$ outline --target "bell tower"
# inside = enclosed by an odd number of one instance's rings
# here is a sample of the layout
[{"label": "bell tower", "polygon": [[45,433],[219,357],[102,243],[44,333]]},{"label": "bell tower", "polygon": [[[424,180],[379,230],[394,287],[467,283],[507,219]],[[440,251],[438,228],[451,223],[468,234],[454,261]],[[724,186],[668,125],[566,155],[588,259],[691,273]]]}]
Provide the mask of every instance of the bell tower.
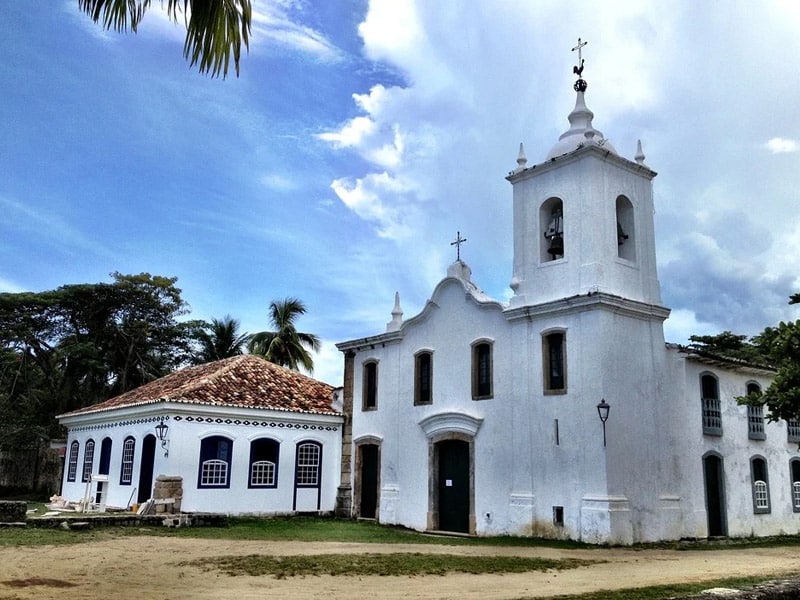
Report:
[{"label": "bell tower", "polygon": [[581,56],[582,42],[578,42],[578,64],[574,66],[576,103],[568,118],[570,126],[550,150],[543,162],[529,166],[521,143],[516,168],[506,177],[513,187],[514,250],[513,271],[510,285],[514,293],[510,301],[511,308],[535,305],[565,298],[599,292],[652,305],[660,305],[661,301],[656,269],[653,213],[654,209],[652,181],[657,174],[645,164],[640,142],[633,161],[621,157],[609,141],[593,125],[594,114],[586,107],[585,94],[588,84],[583,78],[584,60]]}]

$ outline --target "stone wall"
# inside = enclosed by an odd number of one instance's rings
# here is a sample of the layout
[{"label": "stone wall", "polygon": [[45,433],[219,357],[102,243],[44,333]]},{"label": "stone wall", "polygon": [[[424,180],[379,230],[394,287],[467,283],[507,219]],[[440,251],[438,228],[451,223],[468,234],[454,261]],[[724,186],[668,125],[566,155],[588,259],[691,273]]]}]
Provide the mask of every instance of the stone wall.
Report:
[{"label": "stone wall", "polygon": [[26,521],[27,504],[23,501],[0,501],[0,523],[17,523]]},{"label": "stone wall", "polygon": [[183,496],[182,483],[182,477],[178,476],[159,475],[156,479],[153,496],[155,503],[155,509],[157,514],[167,513],[172,514],[181,513],[181,504]]},{"label": "stone wall", "polygon": [[39,448],[29,449],[0,450],[0,488],[37,492],[44,496],[48,496],[60,493],[63,464],[63,459],[57,451],[45,446]]}]

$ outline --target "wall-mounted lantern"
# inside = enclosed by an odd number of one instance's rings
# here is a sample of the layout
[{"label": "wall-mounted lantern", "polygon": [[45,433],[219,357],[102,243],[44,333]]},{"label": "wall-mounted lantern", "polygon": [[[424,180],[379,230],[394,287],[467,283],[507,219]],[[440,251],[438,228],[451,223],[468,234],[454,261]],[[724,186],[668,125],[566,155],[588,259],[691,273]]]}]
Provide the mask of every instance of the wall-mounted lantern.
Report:
[{"label": "wall-mounted lantern", "polygon": [[603,429],[603,436],[604,448],[606,445],[606,422],[608,418],[610,411],[610,405],[603,399],[601,399],[601,402],[597,404],[597,409],[599,417],[602,423]]},{"label": "wall-mounted lantern", "polygon": [[164,451],[164,456],[167,457],[168,455],[168,436],[169,426],[165,423],[163,417],[159,424],[155,426],[156,434],[158,440],[160,440],[162,448]]}]

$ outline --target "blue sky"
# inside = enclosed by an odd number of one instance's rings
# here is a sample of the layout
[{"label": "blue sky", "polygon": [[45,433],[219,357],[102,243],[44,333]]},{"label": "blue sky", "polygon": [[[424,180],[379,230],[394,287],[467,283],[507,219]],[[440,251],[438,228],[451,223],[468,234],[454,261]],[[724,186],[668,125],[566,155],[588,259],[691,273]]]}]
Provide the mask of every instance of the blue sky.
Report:
[{"label": "blue sky", "polygon": [[564,129],[574,102],[571,46],[585,38],[587,104],[595,114],[594,124],[625,158],[632,158],[641,138],[648,165],[660,174],[655,180],[657,251],[663,302],[674,311],[664,327],[668,341],[685,342],[688,335],[732,331],[749,334],[798,314],[785,301],[800,288],[800,128],[796,62],[800,47],[800,4],[792,1],[595,2],[484,0],[457,1],[255,0],[251,49],[242,61],[240,78],[212,79],[190,69],[182,57],[183,31],[152,9],[135,35],[102,31],[78,10],[76,0],[1,1],[0,50],[4,58],[0,73],[0,291],[41,291],[69,283],[109,281],[111,271],[176,276],[195,318],[234,316],[249,333],[266,329],[269,301],[295,295],[309,306],[298,327],[323,338],[314,376],[334,384],[341,383],[342,360],[334,343],[384,331],[398,290],[406,318],[418,313],[456,255],[450,245],[458,230],[469,240],[461,250],[476,283],[497,300],[508,299],[512,257],[511,188],[504,177],[515,165],[519,143],[524,141],[529,164],[541,162]]}]

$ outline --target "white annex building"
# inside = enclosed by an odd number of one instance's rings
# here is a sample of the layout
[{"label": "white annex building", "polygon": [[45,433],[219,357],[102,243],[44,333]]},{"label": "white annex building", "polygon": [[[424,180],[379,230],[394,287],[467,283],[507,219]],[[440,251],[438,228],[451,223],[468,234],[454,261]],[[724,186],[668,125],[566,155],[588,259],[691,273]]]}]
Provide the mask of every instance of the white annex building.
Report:
[{"label": "white annex building", "polygon": [[285,514],[297,512],[331,512],[334,508],[339,480],[343,415],[334,408],[334,387],[249,354],[183,369],[106,401],[59,416],[59,422],[68,429],[67,452],[61,495],[68,500],[78,501],[87,497],[113,507],[126,508],[153,498],[157,477],[161,474],[179,482],[180,511],[236,514]]},{"label": "white annex building", "polygon": [[769,385],[773,372],[664,343],[663,323],[671,311],[662,304],[656,269],[653,182],[656,173],[646,164],[640,143],[633,160],[623,157],[593,124],[593,113],[586,107],[580,58],[575,106],[568,118],[571,126],[535,164],[529,164],[521,145],[516,168],[506,177],[513,189],[513,262],[510,284],[514,296],[506,303],[487,297],[472,280],[470,268],[459,259],[451,265],[420,314],[404,320],[398,296],[385,333],[337,344],[345,356],[343,464],[338,513],[425,530],[567,538],[596,543],[632,543],[690,537],[767,535],[800,532],[800,461],[797,423],[765,423],[761,409],[737,405],[736,397]]}]

